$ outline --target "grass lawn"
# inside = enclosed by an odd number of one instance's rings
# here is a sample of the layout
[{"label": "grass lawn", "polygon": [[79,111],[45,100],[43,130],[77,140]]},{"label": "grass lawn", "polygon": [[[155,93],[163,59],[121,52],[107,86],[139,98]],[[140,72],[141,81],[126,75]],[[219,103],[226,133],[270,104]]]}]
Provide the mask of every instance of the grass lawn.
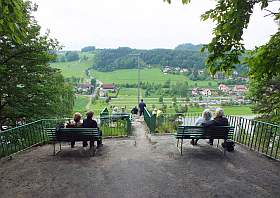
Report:
[{"label": "grass lawn", "polygon": [[[162,84],[169,79],[170,79],[172,84],[176,84],[176,82],[181,82],[188,81],[188,82],[190,86],[194,86],[196,84],[201,87],[208,87],[208,83],[211,82],[212,86],[213,87],[217,87],[217,82],[213,80],[201,81],[193,81],[189,80],[186,76],[182,75],[167,74],[163,74],[159,68],[153,68],[149,69],[142,69],[140,72],[140,78],[142,82],[146,82],[158,84]],[[92,70],[92,75],[96,78],[100,80],[104,83],[127,84],[125,83],[132,84],[136,84],[138,81],[138,70],[136,69],[121,69],[123,70],[118,70],[110,72],[101,72],[94,70]]]},{"label": "grass lawn", "polygon": [[88,96],[85,96],[77,95],[75,99],[75,105],[74,103],[73,113],[78,112],[80,112],[82,115],[84,117],[87,110],[86,111],[86,106],[88,103],[90,99]]},{"label": "grass lawn", "polygon": [[50,63],[51,67],[57,68],[61,70],[63,76],[66,77],[86,77],[85,72],[85,70],[93,65],[94,58],[94,54],[92,53],[87,52],[84,52],[80,53],[80,58],[84,56],[86,56],[89,58],[86,60],[77,61],[67,62],[62,62]]}]

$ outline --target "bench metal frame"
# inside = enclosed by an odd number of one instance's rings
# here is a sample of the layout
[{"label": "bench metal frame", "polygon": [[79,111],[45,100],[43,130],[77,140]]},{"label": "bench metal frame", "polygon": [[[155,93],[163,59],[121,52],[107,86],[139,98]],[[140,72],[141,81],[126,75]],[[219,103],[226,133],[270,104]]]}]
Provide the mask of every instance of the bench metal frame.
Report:
[{"label": "bench metal frame", "polygon": [[[218,141],[217,148],[219,144],[219,139],[223,139],[225,143],[226,139],[232,139],[234,131],[234,127],[230,126],[216,126],[212,127],[192,126],[178,126],[175,136],[177,140],[177,147],[180,152],[181,156],[183,152],[183,140],[186,139],[210,139],[210,138],[214,139],[218,139]],[[224,149],[224,157],[226,154],[226,146]],[[181,140],[180,149],[179,146],[179,141]]]}]

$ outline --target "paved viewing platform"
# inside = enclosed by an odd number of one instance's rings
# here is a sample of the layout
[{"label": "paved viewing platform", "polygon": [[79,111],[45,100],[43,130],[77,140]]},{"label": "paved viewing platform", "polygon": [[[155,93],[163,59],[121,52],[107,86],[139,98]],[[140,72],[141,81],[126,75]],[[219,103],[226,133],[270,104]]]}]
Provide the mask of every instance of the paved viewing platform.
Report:
[{"label": "paved viewing platform", "polygon": [[0,159],[0,197],[6,198],[13,197],[102,197],[122,197],[126,198],[143,197],[190,197],[194,198],[209,197],[237,197],[254,198],[258,197],[275,198],[280,196],[280,162],[266,157],[242,146],[236,145],[235,151],[224,157],[222,151],[213,146],[208,145],[204,140],[200,140],[197,146],[193,146],[188,142],[184,144],[183,157],[177,149],[175,137],[168,135],[147,137],[145,133],[146,129],[143,121],[136,119],[132,125],[133,136],[128,138],[105,139],[103,147],[99,149],[94,157],[90,157],[90,151],[81,147],[81,143],[77,143],[75,148],[71,149],[69,144],[65,143],[61,151],[56,156],[52,156],[52,145],[47,145],[35,147],[14,155],[11,159]]}]

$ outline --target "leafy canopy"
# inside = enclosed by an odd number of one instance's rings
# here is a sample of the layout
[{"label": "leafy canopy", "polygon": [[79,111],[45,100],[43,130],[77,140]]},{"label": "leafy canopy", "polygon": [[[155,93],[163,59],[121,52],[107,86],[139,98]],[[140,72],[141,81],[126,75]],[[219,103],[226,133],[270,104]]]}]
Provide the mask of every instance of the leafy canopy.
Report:
[{"label": "leafy canopy", "polygon": [[1,21],[0,24],[0,126],[5,123],[13,125],[16,119],[25,117],[27,119],[36,119],[44,117],[55,117],[68,115],[72,110],[74,98],[73,92],[71,87],[65,83],[63,78],[59,71],[50,67],[48,63],[56,58],[53,52],[60,49],[59,44],[55,39],[50,39],[48,33],[40,35],[40,27],[30,13],[36,10],[36,6],[32,5],[30,1],[24,1],[20,0],[8,1],[3,0],[0,4]]}]

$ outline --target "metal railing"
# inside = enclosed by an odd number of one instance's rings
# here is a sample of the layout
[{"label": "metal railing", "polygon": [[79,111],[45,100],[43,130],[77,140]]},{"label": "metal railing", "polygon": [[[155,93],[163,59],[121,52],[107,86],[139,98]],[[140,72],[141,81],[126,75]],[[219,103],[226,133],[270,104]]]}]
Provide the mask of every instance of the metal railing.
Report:
[{"label": "metal railing", "polygon": [[48,137],[43,128],[56,127],[59,123],[63,121],[59,119],[43,119],[41,120],[40,120],[23,125],[0,132],[0,157],[8,156],[9,155],[33,146],[39,144],[43,144],[47,142],[48,142]]},{"label": "metal railing", "polygon": [[[275,159],[280,160],[280,126],[269,123],[244,118],[235,116],[227,116],[230,126],[234,126],[234,134],[233,139],[235,142],[245,146],[253,150],[263,154],[271,158]],[[176,114],[162,114],[158,116],[152,115],[147,109],[146,116],[144,112],[144,118],[146,123],[149,128],[151,133],[176,133],[177,127],[182,125],[189,126],[195,125],[195,121],[201,115],[196,113]]]},{"label": "metal railing", "polygon": [[274,159],[280,160],[280,126],[265,122],[258,121],[234,116],[227,116],[229,120],[230,125],[235,127],[234,131],[234,135],[233,137],[234,141],[251,149],[252,150],[256,151]]},{"label": "metal railing", "polygon": [[156,116],[151,114],[151,111],[150,113],[146,107],[144,109],[144,120],[146,123],[150,133],[154,133],[156,128]]},{"label": "metal railing", "polygon": [[[0,158],[3,157],[8,156],[12,154],[26,149],[39,144],[44,144],[48,143],[49,139],[46,133],[45,128],[54,128],[61,124],[66,123],[70,118],[65,118],[63,119],[43,119],[23,125],[0,132]],[[104,137],[114,137],[127,136],[131,134],[131,120],[129,115],[122,116],[117,118],[113,118],[112,116],[108,116],[99,118],[95,118],[98,123],[103,134],[101,135]]]}]

